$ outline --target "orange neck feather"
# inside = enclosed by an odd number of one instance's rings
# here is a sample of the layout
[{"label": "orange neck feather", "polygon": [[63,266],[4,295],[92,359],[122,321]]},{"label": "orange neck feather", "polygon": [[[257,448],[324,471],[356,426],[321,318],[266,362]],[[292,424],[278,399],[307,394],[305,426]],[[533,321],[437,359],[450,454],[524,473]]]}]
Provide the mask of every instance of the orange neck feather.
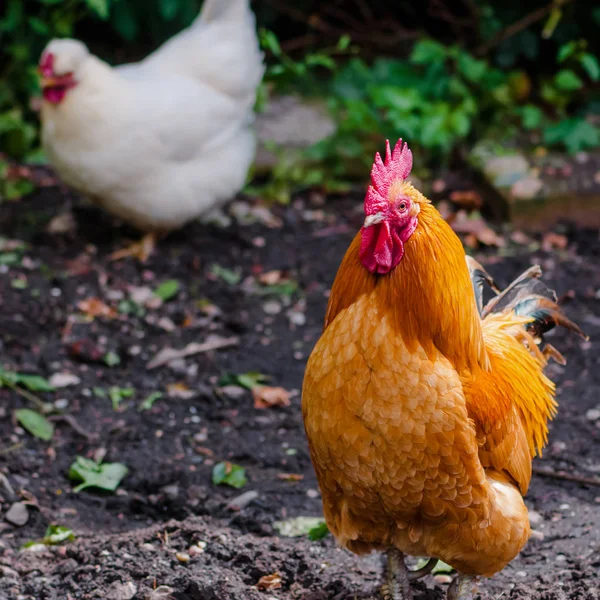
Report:
[{"label": "orange neck feather", "polygon": [[356,235],[342,261],[332,288],[325,321],[326,328],[339,313],[365,294],[369,294],[377,289],[376,297],[381,313],[391,315],[393,324],[408,348],[413,351],[419,343],[432,359],[438,351],[449,359],[458,371],[489,367],[481,330],[481,324],[466,263],[464,249],[459,239],[435,208],[413,187],[408,185],[410,195],[420,204],[419,225],[405,245],[405,253],[400,263],[387,275],[370,274],[359,261],[361,234]]}]

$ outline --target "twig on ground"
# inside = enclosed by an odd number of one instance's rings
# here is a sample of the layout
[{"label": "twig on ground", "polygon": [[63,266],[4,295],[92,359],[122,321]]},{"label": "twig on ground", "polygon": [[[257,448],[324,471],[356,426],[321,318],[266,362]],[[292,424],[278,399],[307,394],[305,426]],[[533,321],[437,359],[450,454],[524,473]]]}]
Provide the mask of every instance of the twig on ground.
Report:
[{"label": "twig on ground", "polygon": [[533,469],[533,473],[540,476],[580,483],[586,485],[600,486],[600,479],[570,474],[560,471],[552,471],[534,467]]}]

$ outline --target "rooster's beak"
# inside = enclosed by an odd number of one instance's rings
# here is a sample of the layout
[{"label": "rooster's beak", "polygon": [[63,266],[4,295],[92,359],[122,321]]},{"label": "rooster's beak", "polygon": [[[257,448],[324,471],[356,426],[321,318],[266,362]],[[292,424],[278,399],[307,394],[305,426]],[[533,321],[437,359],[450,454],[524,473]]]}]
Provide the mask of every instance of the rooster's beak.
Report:
[{"label": "rooster's beak", "polygon": [[60,85],[60,81],[58,77],[48,76],[50,77],[42,77],[40,81],[40,85],[42,89],[43,89]]},{"label": "rooster's beak", "polygon": [[384,214],[381,212],[379,212],[372,215],[368,215],[365,219],[363,224],[363,228],[367,228],[373,225],[375,225],[382,222],[385,218]]}]

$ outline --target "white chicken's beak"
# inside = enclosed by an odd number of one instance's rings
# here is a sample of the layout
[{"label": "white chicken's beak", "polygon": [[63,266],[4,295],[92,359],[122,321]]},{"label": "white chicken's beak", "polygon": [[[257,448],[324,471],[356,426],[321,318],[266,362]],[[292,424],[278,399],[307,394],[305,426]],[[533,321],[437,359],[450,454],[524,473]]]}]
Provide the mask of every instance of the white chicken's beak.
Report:
[{"label": "white chicken's beak", "polygon": [[367,228],[382,222],[385,218],[384,214],[381,212],[379,212],[372,215],[368,215],[365,219],[363,224],[363,228]]}]

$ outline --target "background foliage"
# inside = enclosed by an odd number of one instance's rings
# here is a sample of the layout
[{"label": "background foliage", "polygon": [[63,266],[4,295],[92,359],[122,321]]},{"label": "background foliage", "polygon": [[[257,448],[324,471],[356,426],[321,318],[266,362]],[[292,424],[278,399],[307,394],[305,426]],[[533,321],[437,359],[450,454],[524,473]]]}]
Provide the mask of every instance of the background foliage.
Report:
[{"label": "background foliage", "polygon": [[[599,118],[600,42],[597,33],[600,22],[600,8],[593,3],[529,0],[509,4],[500,0],[429,0],[423,3],[352,0],[311,1],[258,0],[253,3],[262,31],[261,38],[270,64],[264,91],[293,91],[324,98],[338,126],[336,135],[304,153],[301,160],[284,160],[274,178],[315,183],[333,182],[367,166],[382,137],[407,137],[435,163],[449,159],[455,151],[483,137],[520,139],[521,143],[556,147],[576,152],[600,145]],[[8,0],[0,17],[0,150],[17,159],[35,159],[38,142],[34,99],[39,95],[36,62],[46,42],[53,37],[75,36],[85,40],[93,51],[112,62],[134,61],[191,22],[198,13],[202,0]]]}]

